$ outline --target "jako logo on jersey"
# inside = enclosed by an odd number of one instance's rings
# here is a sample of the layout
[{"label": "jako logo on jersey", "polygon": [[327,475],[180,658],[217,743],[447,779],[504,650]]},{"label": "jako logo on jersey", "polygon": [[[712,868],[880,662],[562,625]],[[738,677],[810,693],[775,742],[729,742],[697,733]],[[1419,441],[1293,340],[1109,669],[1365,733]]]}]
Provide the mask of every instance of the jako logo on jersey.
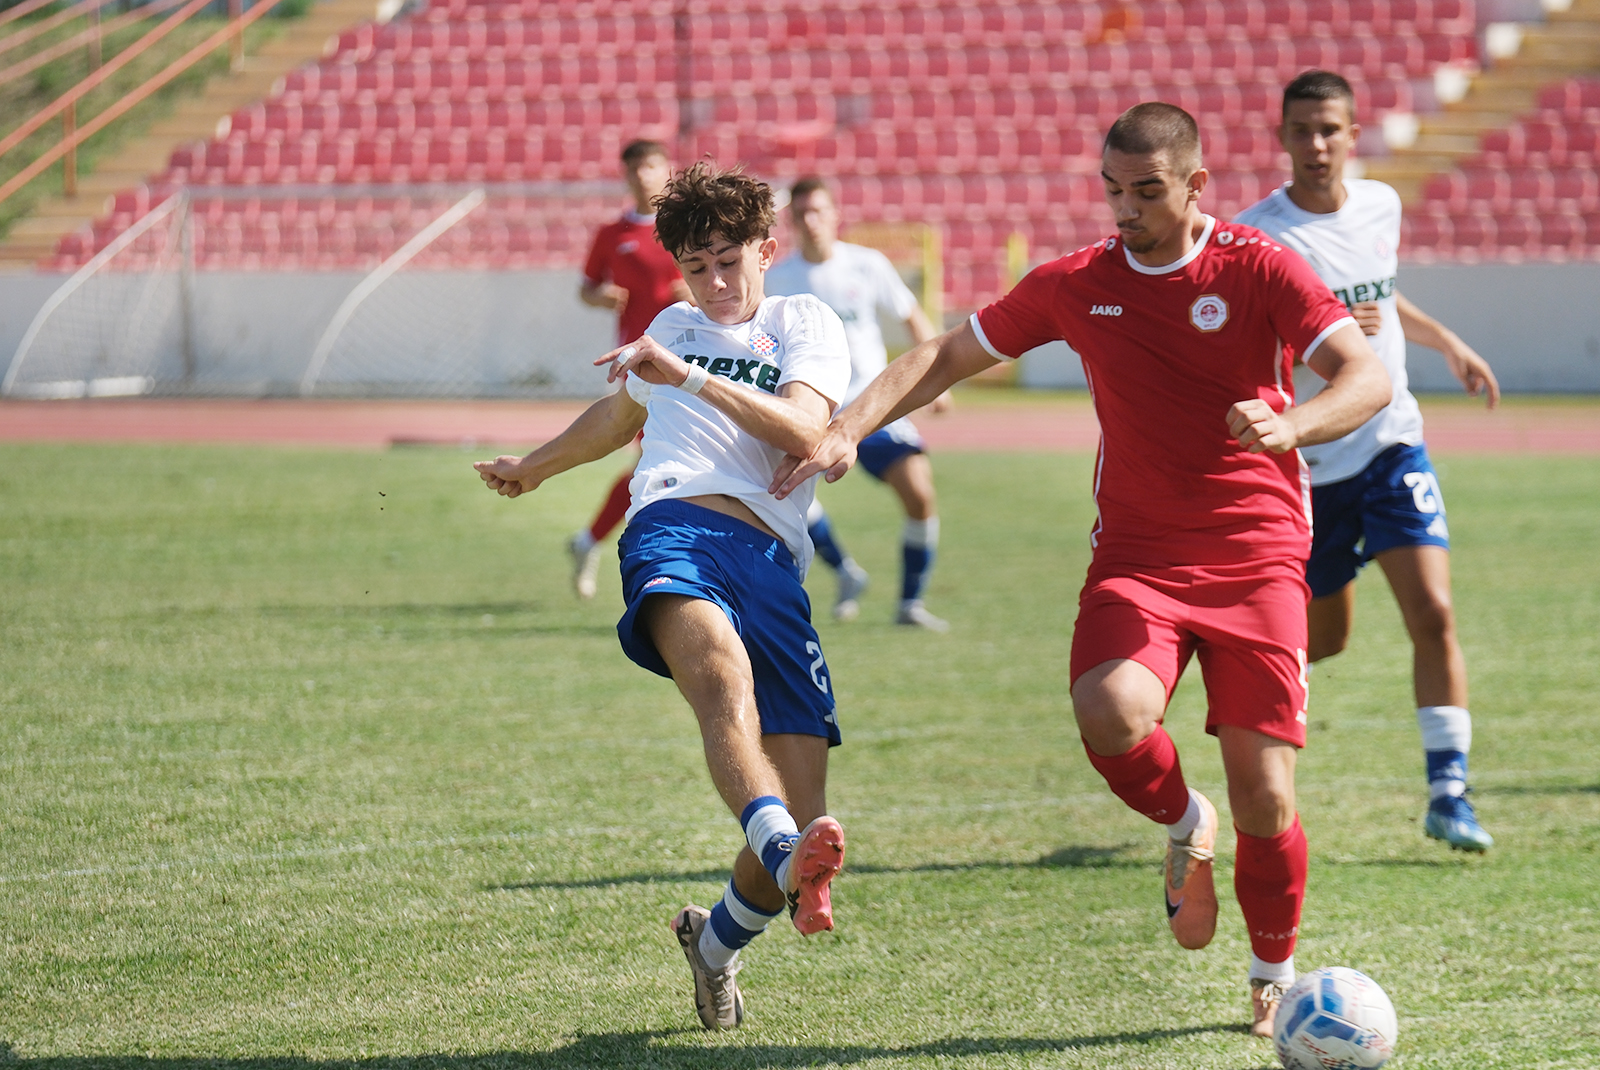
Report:
[{"label": "jako logo on jersey", "polygon": [[1094,305],[1091,309],[1090,315],[1121,316],[1123,312],[1123,306],[1119,305]]},{"label": "jako logo on jersey", "polygon": [[1227,322],[1229,311],[1226,301],[1217,294],[1206,294],[1198,298],[1191,307],[1190,312],[1191,321],[1198,330],[1208,333],[1218,330]]},{"label": "jako logo on jersey", "polygon": [[778,342],[775,337],[763,332],[758,332],[749,340],[749,348],[758,355],[765,356],[772,356],[778,351]]}]

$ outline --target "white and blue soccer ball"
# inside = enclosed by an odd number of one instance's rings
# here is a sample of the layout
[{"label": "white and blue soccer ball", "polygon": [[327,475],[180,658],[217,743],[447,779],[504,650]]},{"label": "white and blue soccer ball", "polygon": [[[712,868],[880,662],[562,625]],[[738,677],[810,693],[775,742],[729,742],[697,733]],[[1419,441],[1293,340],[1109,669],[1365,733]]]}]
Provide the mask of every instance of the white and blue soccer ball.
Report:
[{"label": "white and blue soccer ball", "polygon": [[1336,966],[1318,969],[1300,976],[1285,994],[1275,1013],[1274,1038],[1279,1058],[1287,1070],[1372,1070],[1385,1064],[1393,1054],[1398,1032],[1397,1016],[1390,999],[1375,981],[1354,969]]}]

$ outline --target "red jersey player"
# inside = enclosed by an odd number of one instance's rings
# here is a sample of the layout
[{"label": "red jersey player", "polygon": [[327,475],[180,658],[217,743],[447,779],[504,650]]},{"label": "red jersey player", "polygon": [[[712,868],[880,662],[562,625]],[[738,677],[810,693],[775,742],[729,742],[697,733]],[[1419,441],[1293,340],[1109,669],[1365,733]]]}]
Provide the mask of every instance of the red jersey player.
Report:
[{"label": "red jersey player", "polygon": [[[579,297],[585,304],[618,312],[618,345],[626,345],[642,336],[658,313],[678,301],[690,298],[674,258],[656,241],[653,200],[665,189],[672,171],[664,145],[652,140],[634,140],[621,154],[622,173],[634,201],[634,208],[597,232],[585,264]],[[580,599],[594,597],[600,553],[598,545],[622,520],[630,505],[629,484],[633,474],[631,468],[616,480],[593,523],[570,538],[568,548],[573,560],[573,584]]]},{"label": "red jersey player", "polygon": [[[1103,182],[1118,234],[1034,270],[1011,292],[962,326],[905,354],[834,420],[830,434],[808,460],[788,459],[773,486],[779,494],[820,469],[837,479],[854,460],[856,442],[877,427],[928,402],[959,380],[1051,340],[1063,339],[1081,355],[1102,431],[1094,490],[1099,513],[1091,535],[1093,555],[1074,632],[1070,672],[1074,712],[1090,762],[1129,806],[1167,828],[1166,898],[1169,923],[1180,945],[1198,949],[1212,939],[1218,911],[1211,866],[1219,819],[1212,804],[1185,784],[1173,742],[1161,726],[1168,700],[1191,654],[1198,656],[1208,695],[1207,730],[1219,738],[1238,842],[1234,886],[1251,936],[1252,1033],[1269,1036],[1276,1005],[1290,981],[1307,866],[1307,846],[1295,810],[1294,767],[1305,738],[1306,558],[1310,545],[1308,479],[1295,447],[1335,439],[1369,419],[1390,397],[1388,377],[1349,314],[1301,258],[1252,228],[1221,224],[1198,208],[1207,180],[1193,117],[1171,105],[1147,102],[1125,112],[1108,131],[1103,152]],[[1291,361],[1296,353],[1329,383],[1304,406],[1293,407]]]}]

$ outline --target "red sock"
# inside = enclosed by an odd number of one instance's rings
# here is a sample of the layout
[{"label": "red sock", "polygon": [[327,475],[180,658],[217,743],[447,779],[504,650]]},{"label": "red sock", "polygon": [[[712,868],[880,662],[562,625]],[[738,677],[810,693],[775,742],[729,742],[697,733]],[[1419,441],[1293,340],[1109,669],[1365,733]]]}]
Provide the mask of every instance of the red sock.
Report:
[{"label": "red sock", "polygon": [[631,503],[631,497],[629,486],[633,475],[629,472],[620,477],[611,489],[607,499],[591,526],[590,533],[595,542],[601,542],[622,521]]},{"label": "red sock", "polygon": [[1273,837],[1256,837],[1236,830],[1235,891],[1246,921],[1253,953],[1264,962],[1284,962],[1294,953],[1308,871],[1307,842],[1297,815],[1290,828]]},{"label": "red sock", "polygon": [[1084,743],[1090,762],[1106,780],[1112,791],[1130,807],[1158,823],[1171,824],[1180,820],[1188,807],[1189,796],[1175,747],[1169,736],[1159,724],[1153,734],[1123,754],[1109,757],[1096,754]]}]

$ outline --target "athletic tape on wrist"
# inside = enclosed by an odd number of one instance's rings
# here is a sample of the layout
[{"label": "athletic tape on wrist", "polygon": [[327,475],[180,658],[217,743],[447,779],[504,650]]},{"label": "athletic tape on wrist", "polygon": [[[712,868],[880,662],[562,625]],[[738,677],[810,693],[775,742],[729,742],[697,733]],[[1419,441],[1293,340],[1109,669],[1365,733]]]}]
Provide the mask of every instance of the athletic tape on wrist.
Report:
[{"label": "athletic tape on wrist", "polygon": [[705,384],[709,381],[710,375],[707,369],[696,364],[691,364],[685,381],[680,385],[680,389],[692,394],[698,394]]}]

